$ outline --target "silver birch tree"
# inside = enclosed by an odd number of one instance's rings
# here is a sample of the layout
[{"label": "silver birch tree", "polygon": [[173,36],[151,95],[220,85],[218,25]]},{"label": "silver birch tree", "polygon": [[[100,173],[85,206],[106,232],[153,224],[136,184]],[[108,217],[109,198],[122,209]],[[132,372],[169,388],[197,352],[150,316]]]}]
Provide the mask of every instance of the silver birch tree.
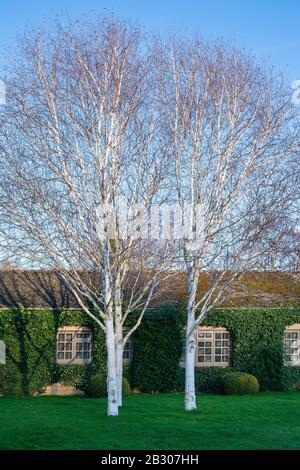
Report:
[{"label": "silver birch tree", "polygon": [[[261,242],[280,217],[287,212],[297,184],[297,173],[293,172],[298,140],[295,124],[295,111],[291,103],[291,97],[283,79],[264,67],[257,64],[249,54],[221,41],[206,42],[196,37],[190,40],[172,38],[167,42],[157,42],[157,81],[160,93],[158,98],[161,116],[161,132],[169,152],[176,197],[180,210],[178,219],[182,229],[180,249],[188,280],[188,287],[185,362],[185,410],[196,409],[195,377],[196,331],[211,309],[220,304],[243,273],[257,267],[259,257],[269,249]],[[197,295],[200,271],[209,272],[211,285],[200,299]],[[274,249],[277,242],[274,238]]]},{"label": "silver birch tree", "polygon": [[[82,309],[106,334],[108,415],[117,415],[122,402],[122,359],[124,346],[141,322],[150,301],[158,287],[158,279],[165,266],[168,247],[160,243],[146,243],[142,235],[151,205],[159,200],[159,191],[165,176],[166,164],[157,144],[151,95],[152,91],[147,45],[138,28],[126,22],[110,19],[103,19],[92,23],[76,22],[66,28],[57,23],[47,31],[32,31],[23,37],[6,72],[7,102],[0,115],[0,202],[2,240],[11,256],[25,266],[55,269],[77,300]],[[129,314],[139,311],[138,319],[126,329]],[[123,216],[123,199],[130,209]],[[129,292],[124,300],[125,286]],[[143,218],[144,227],[138,223]]]}]

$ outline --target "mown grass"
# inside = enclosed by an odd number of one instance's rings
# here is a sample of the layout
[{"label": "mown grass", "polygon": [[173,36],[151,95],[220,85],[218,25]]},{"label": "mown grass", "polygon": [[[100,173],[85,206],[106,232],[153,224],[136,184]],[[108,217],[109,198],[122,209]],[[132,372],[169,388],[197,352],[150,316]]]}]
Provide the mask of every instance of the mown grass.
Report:
[{"label": "mown grass", "polygon": [[0,398],[0,449],[100,449],[121,450],[128,449],[162,450],[243,449],[300,449],[300,391],[286,393],[263,393],[253,396],[225,396],[202,394],[198,396],[198,410],[190,413],[183,412],[183,394],[166,394],[131,396],[126,399],[119,417],[105,417],[106,403],[105,399],[93,399],[78,397]]}]

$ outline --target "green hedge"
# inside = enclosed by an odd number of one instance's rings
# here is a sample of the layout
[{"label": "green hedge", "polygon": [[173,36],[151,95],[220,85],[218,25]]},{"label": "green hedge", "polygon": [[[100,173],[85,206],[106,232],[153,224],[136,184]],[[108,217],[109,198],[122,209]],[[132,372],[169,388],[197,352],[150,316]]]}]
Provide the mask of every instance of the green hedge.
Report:
[{"label": "green hedge", "polygon": [[[66,311],[13,309],[0,311],[0,339],[5,340],[7,351],[7,365],[0,365],[0,393],[8,393],[18,395],[27,395],[43,389],[49,383],[61,382],[74,385],[85,390],[90,377],[98,372],[105,373],[105,345],[103,332],[80,311],[70,310]],[[198,391],[220,392],[223,374],[230,370],[246,372],[257,377],[262,390],[300,389],[300,367],[284,367],[283,362],[283,337],[285,326],[300,322],[300,307],[286,308],[280,309],[228,309],[211,312],[205,322],[206,326],[224,326],[230,330],[232,343],[231,368],[202,368],[196,370],[196,386]],[[141,388],[145,392],[183,390],[183,370],[178,366],[183,349],[184,309],[169,306],[146,316],[140,327],[133,336],[133,357],[130,366],[126,367],[125,374],[132,386]],[[56,328],[67,325],[77,325],[88,326],[93,331],[93,363],[85,366],[58,366],[55,361]]]},{"label": "green hedge", "polygon": [[182,389],[182,376],[179,363],[183,350],[183,318],[181,309],[172,307],[165,307],[159,312],[147,315],[144,319],[140,327],[135,333],[133,337],[133,356],[129,371],[129,381],[132,387],[137,387],[146,392],[169,392]]},{"label": "green hedge", "polygon": [[202,367],[196,369],[195,374],[195,384],[196,392],[203,392],[223,394],[223,382],[224,378],[232,368],[228,367]]}]

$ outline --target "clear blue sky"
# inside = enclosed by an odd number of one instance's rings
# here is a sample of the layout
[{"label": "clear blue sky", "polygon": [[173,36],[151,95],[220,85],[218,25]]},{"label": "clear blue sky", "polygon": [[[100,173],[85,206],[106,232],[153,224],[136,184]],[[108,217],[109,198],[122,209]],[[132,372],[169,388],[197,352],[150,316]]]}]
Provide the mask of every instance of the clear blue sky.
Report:
[{"label": "clear blue sky", "polygon": [[247,47],[260,57],[267,57],[277,68],[285,71],[290,81],[300,79],[300,0],[159,0],[0,0],[0,44],[7,44],[13,37],[16,31],[21,32],[28,21],[35,24],[46,18],[55,14],[68,12],[69,17],[79,17],[84,13],[112,13],[125,18],[133,18],[150,31],[191,31],[198,30],[206,37],[221,37],[234,39],[236,43]]}]

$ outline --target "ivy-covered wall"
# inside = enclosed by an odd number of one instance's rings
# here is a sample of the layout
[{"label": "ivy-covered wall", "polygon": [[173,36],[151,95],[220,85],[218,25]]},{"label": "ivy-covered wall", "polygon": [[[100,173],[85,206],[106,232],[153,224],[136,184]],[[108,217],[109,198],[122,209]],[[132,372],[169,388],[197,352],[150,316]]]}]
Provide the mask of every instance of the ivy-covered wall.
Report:
[{"label": "ivy-covered wall", "polygon": [[[0,311],[0,339],[4,340],[7,350],[7,365],[0,365],[0,394],[28,395],[41,390],[48,384],[60,381],[84,389],[89,377],[97,371],[105,372],[105,345],[103,332],[79,310],[46,310],[15,309]],[[283,336],[285,327],[300,322],[300,307],[286,308],[278,309],[236,309],[216,310],[209,315],[205,323],[208,326],[224,326],[230,330],[232,343],[231,360],[231,368],[256,375],[263,390],[279,390],[300,387],[300,367],[284,367],[283,362]],[[140,387],[144,392],[183,390],[183,372],[178,363],[183,351],[184,321],[184,308],[166,307],[157,312],[147,314],[140,328],[135,332],[133,339],[133,356],[130,366],[125,370],[132,386]],[[88,326],[93,331],[93,363],[85,366],[58,366],[55,361],[56,332],[59,326],[76,325]],[[218,391],[220,387],[220,378],[227,369],[213,368],[197,369],[196,380],[198,390]]]},{"label": "ivy-covered wall", "polygon": [[[6,364],[0,367],[0,393],[12,395],[29,395],[43,389],[46,385],[60,381],[77,386],[84,389],[88,377],[96,371],[105,371],[105,344],[102,330],[96,327],[81,311],[71,310],[60,311],[44,309],[40,310],[21,309],[4,310],[0,311],[0,338],[4,340],[6,347]],[[55,355],[57,327],[75,325],[89,326],[93,333],[93,363],[83,366],[74,365],[68,366],[60,366],[56,364]]]},{"label": "ivy-covered wall", "polygon": [[283,343],[284,331],[286,327],[300,322],[300,307],[283,308],[247,309],[217,310],[211,313],[207,318],[205,322],[206,326],[223,326],[228,328],[231,333],[232,348],[231,355],[231,366],[236,370],[247,372],[255,375],[258,379],[262,390],[280,390],[300,386],[300,367],[285,367],[283,363]]}]

